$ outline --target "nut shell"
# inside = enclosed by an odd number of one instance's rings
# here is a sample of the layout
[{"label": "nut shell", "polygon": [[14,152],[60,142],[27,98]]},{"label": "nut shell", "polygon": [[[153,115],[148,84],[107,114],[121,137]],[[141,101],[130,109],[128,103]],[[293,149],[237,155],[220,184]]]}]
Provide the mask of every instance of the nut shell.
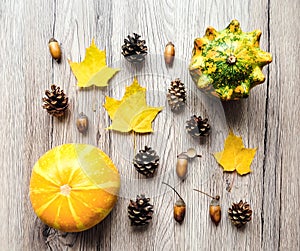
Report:
[{"label": "nut shell", "polygon": [[209,210],[209,214],[211,218],[211,219],[215,224],[217,227],[221,219],[221,209],[219,201],[220,197],[218,195],[215,197],[216,198],[212,200],[210,204]]},{"label": "nut shell", "polygon": [[211,220],[215,223],[216,227],[219,223],[221,219],[221,209],[220,205],[214,206],[215,205],[210,205],[209,210],[209,214],[211,218]]},{"label": "nut shell", "polygon": [[77,128],[80,133],[85,134],[87,132],[88,128],[88,118],[84,113],[80,113],[78,118],[76,122],[76,124]]},{"label": "nut shell", "polygon": [[173,43],[171,42],[170,42],[166,45],[165,49],[164,54],[165,63],[169,65],[172,65],[174,60],[175,54],[175,48]]},{"label": "nut shell", "polygon": [[175,203],[174,208],[174,218],[177,222],[181,224],[184,221],[186,209],[186,205],[183,200],[180,199]]},{"label": "nut shell", "polygon": [[176,173],[177,175],[180,179],[184,179],[186,177],[188,164],[188,160],[186,155],[179,155],[177,159],[176,169]]},{"label": "nut shell", "polygon": [[53,59],[57,61],[58,63],[61,59],[61,55],[62,55],[60,46],[57,40],[53,38],[50,39],[48,44],[50,53]]}]

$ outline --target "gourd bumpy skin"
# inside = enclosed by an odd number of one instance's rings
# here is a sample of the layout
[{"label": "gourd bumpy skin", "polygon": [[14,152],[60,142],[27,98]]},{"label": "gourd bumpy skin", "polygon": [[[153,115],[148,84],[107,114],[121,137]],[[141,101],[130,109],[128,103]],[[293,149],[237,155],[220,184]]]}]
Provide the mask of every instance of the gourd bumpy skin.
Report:
[{"label": "gourd bumpy skin", "polygon": [[194,47],[190,64],[189,69],[193,80],[199,89],[206,93],[220,98],[223,100],[236,100],[248,97],[251,88],[264,82],[265,78],[262,72],[262,67],[272,62],[272,57],[270,53],[261,50],[259,46],[259,42],[261,34],[261,30],[255,30],[251,32],[242,32],[239,22],[233,19],[227,28],[219,32],[212,27],[208,27],[203,38],[196,38],[194,42]]}]

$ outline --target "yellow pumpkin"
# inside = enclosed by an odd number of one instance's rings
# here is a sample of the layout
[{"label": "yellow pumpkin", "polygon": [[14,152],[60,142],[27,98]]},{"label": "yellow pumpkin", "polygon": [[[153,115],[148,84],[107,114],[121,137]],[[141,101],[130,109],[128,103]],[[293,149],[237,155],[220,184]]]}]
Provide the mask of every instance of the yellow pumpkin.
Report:
[{"label": "yellow pumpkin", "polygon": [[117,169],[109,157],[99,149],[91,145],[83,144],[65,144],[54,148],[47,152],[37,161],[33,168],[30,183],[30,199],[34,210],[38,217],[46,224],[52,227],[65,232],[79,232],[90,228],[102,221],[110,212],[116,203],[120,185],[120,177]]}]

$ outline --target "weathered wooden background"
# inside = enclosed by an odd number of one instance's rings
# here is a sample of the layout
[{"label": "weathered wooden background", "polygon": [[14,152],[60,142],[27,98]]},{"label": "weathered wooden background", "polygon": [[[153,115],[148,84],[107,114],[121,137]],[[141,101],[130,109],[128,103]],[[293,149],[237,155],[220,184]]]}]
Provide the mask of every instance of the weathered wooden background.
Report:
[{"label": "weathered wooden background", "polygon": [[[1,161],[0,226],[1,250],[261,250],[300,250],[299,184],[300,180],[299,92],[299,43],[300,39],[299,18],[300,2],[293,0],[250,0],[206,1],[202,0],[134,1],[77,0],[27,1],[2,0],[0,4],[0,39],[1,43],[0,60],[1,106],[0,157]],[[96,145],[105,151],[119,168],[122,179],[121,194],[116,207],[105,221],[90,230],[75,234],[60,233],[46,227],[34,214],[28,196],[28,188],[32,166],[43,153],[53,147],[68,142],[78,142]],[[273,54],[273,62],[265,68],[266,82],[252,91],[252,95],[246,100],[223,104],[209,100],[196,90],[187,70],[194,38],[202,36],[208,24],[222,30],[234,18],[239,20],[244,31],[262,29],[261,48]],[[148,104],[165,107],[153,124],[155,133],[149,135],[137,136],[137,148],[142,148],[146,144],[153,147],[161,156],[161,165],[155,178],[146,181],[132,168],[133,146],[132,136],[104,130],[111,123],[103,107],[105,95],[121,98],[126,86],[130,84],[135,74],[141,83],[148,88]],[[98,47],[107,50],[107,63],[123,69],[111,80],[109,88],[80,90],[66,60],[81,61],[83,57],[93,37]],[[213,158],[212,153],[221,150],[230,127],[243,137],[246,147],[259,147],[252,166],[253,173],[244,177],[237,176],[232,191],[227,193],[226,188],[233,178],[233,174],[224,174]],[[127,216],[127,206],[130,198],[141,192],[149,196],[155,207],[153,221],[146,231],[137,231],[131,228]],[[62,120],[51,118],[41,107],[41,98],[52,83],[61,86],[70,98],[70,113]],[[120,52],[124,37],[133,32],[141,33],[147,42],[149,53],[144,67],[136,68],[125,61]],[[179,76],[188,88],[188,106],[182,114],[176,115],[172,114],[166,102],[165,94],[171,80]],[[201,145],[188,136],[184,129],[185,120],[193,114],[207,116],[211,122],[213,130],[207,142]],[[253,219],[244,230],[237,230],[228,220],[226,212],[231,203],[242,199],[247,200],[253,208]],[[174,174],[176,155],[190,147],[194,147],[204,156],[190,163],[189,176],[181,184]],[[176,224],[172,217],[173,204],[177,198],[167,187],[160,185],[163,180],[175,185],[187,202],[187,214],[183,225]],[[195,192],[194,187],[212,194],[220,194],[223,211],[221,224],[215,228],[208,216],[209,198]],[[61,64],[52,61],[48,51],[47,41],[53,36],[62,43],[63,57]],[[173,68],[166,68],[162,60],[163,48],[169,40],[176,45],[176,58]],[[87,136],[80,135],[75,126],[76,116],[83,111],[90,118],[90,127]],[[96,113],[92,108],[94,102]]]}]

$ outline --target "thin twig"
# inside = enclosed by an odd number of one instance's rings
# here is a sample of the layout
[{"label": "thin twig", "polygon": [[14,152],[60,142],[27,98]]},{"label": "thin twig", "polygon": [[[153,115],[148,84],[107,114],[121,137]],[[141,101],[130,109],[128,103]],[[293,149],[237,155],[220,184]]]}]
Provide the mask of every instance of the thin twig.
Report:
[{"label": "thin twig", "polygon": [[213,199],[216,199],[216,197],[214,197],[208,194],[197,189],[193,189],[193,190],[201,193]]},{"label": "thin twig", "polygon": [[168,184],[164,182],[161,183],[164,184],[168,186],[178,195],[181,200],[185,203],[183,199],[175,189],[176,188],[174,188]]}]

